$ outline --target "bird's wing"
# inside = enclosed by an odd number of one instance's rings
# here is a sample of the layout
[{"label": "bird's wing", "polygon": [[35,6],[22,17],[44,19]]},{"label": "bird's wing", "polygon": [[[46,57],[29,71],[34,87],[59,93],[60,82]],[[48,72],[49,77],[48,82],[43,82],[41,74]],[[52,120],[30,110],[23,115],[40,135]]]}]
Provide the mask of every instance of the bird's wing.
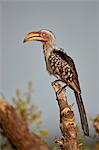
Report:
[{"label": "bird's wing", "polygon": [[75,86],[77,87],[79,91],[81,91],[80,88],[79,79],[78,81],[78,76],[75,65],[73,59],[69,56],[62,50],[60,49],[61,50],[56,50],[56,49],[52,52],[57,55],[62,59],[60,60],[66,61],[71,70],[73,74],[73,78],[72,76],[73,80],[73,81],[70,82],[71,89],[72,88]]}]

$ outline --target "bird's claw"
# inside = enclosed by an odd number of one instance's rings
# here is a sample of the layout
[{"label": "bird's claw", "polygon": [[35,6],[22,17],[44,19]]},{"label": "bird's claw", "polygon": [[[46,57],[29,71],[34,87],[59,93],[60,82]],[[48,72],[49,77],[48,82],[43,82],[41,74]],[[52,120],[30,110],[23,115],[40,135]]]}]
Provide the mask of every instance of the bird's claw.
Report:
[{"label": "bird's claw", "polygon": [[67,85],[64,86],[57,91],[56,94],[56,99],[58,99],[58,95],[62,92],[63,89],[64,91]]}]

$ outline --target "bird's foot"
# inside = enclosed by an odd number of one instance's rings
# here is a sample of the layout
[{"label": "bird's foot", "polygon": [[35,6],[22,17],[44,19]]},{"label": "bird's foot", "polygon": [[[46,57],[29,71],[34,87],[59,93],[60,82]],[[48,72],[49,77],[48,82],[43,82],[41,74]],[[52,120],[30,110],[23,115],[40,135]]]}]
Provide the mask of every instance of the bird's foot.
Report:
[{"label": "bird's foot", "polygon": [[64,86],[57,91],[56,93],[56,97],[58,97],[58,95],[63,91],[61,90],[66,90],[64,89],[68,86],[66,85]]}]

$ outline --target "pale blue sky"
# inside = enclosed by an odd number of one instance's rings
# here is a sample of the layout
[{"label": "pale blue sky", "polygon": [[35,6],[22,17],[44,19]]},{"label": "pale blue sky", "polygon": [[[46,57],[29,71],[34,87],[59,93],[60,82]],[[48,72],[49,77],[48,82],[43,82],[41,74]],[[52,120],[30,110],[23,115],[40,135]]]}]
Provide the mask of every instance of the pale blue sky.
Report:
[{"label": "pale blue sky", "polygon": [[[94,115],[99,113],[99,102],[98,85],[99,81],[98,77],[99,73],[98,51],[99,46],[98,43],[99,39],[98,32],[99,27],[98,3],[94,1],[87,1],[81,2],[77,1],[73,2],[63,1],[51,1],[47,2],[41,1],[36,2],[34,1],[29,2],[29,1],[24,2],[22,1],[6,1],[1,1],[1,8],[0,19],[2,27],[0,31],[1,35],[0,50],[0,66],[1,70],[0,77],[0,86],[1,90],[6,97],[10,100],[13,95],[14,97],[16,88],[20,88],[24,91],[26,89],[28,80],[32,80],[33,84],[34,92],[34,98],[39,108],[43,113],[42,117],[44,121],[43,126],[49,128],[49,136],[53,142],[54,137],[59,134],[59,129],[58,125],[59,119],[59,112],[57,104],[55,100],[55,95],[50,83],[56,78],[49,76],[46,70],[45,65],[42,48],[42,44],[39,42],[30,42],[26,44],[23,44],[23,39],[26,34],[31,31],[39,30],[43,28],[46,28],[53,31],[56,35],[57,41],[58,46],[64,48],[67,53],[74,59],[75,63],[79,76],[82,91],[82,95],[86,108],[87,114]],[[71,105],[75,100],[74,96],[72,91],[68,89],[68,98]],[[77,118],[79,119],[77,107],[75,103],[74,110]]]}]

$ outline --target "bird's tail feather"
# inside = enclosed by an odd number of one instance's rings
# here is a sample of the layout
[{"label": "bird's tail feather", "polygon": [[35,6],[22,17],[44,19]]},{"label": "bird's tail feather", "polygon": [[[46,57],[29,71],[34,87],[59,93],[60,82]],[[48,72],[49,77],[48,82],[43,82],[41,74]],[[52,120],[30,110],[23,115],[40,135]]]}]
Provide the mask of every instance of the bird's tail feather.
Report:
[{"label": "bird's tail feather", "polygon": [[76,100],[78,107],[80,115],[82,128],[84,132],[85,135],[89,136],[89,130],[88,123],[85,110],[84,106],[81,95],[80,93],[74,92],[75,94]]}]

